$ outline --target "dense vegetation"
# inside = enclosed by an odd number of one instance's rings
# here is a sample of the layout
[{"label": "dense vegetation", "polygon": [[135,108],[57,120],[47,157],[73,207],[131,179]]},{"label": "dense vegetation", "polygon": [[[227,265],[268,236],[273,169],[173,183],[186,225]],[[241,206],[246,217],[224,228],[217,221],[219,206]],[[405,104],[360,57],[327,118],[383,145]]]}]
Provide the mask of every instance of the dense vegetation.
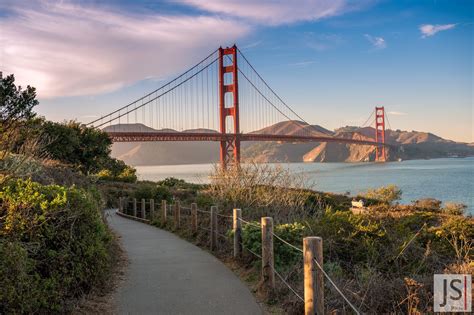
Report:
[{"label": "dense vegetation", "polygon": [[94,183],[103,180],[119,180],[133,183],[136,179],[135,170],[109,156],[111,142],[105,133],[75,122],[55,123],[36,116],[32,108],[37,105],[35,89],[29,86],[24,90],[14,85],[14,77],[11,75],[0,80],[0,276],[0,314],[33,313],[65,313],[72,309],[77,299],[97,286],[104,285],[111,272],[114,259],[115,241],[103,218],[102,211],[104,205],[101,194]]},{"label": "dense vegetation", "polygon": [[104,281],[111,263],[109,248],[111,244],[111,235],[102,220],[100,198],[97,190],[90,190],[54,185],[44,185],[28,180],[10,180],[0,191],[0,214],[1,218],[0,241],[0,279],[2,279],[2,288],[0,292],[0,313],[32,313],[42,310],[50,312],[61,312],[70,307],[67,303],[87,292],[94,286]]},{"label": "dense vegetation", "polygon": [[[261,249],[261,233],[258,227],[260,216],[272,216],[275,221],[275,234],[299,248],[304,236],[321,236],[324,241],[324,268],[353,303],[365,313],[432,313],[432,277],[434,273],[474,273],[474,224],[472,218],[463,215],[466,206],[454,203],[443,204],[435,199],[418,200],[409,205],[397,205],[402,193],[395,185],[374,189],[355,199],[362,199],[367,207],[362,214],[350,212],[351,200],[349,196],[319,192],[304,188],[305,178],[292,175],[288,170],[255,164],[224,172],[217,168],[210,185],[197,185],[174,179],[168,179],[158,182],[136,182],[135,170],[110,156],[111,140],[102,132],[75,122],[54,123],[37,116],[32,110],[37,104],[34,88],[28,87],[24,90],[15,86],[13,75],[1,80],[0,97],[0,313],[67,313],[76,299],[108,279],[113,261],[114,240],[101,215],[102,206],[115,206],[119,196],[143,199],[167,200],[170,204],[179,199],[185,206],[195,201],[202,210],[218,204],[222,214],[231,215],[230,210],[235,207],[243,209],[243,218],[251,223],[243,226],[243,245],[257,254]],[[275,242],[275,267],[297,291],[302,292],[302,262],[300,253],[280,242]],[[282,305],[288,313],[302,313],[302,304],[281,282],[274,297],[267,302]],[[326,290],[327,311],[346,311],[348,306],[329,284]],[[260,261],[247,253],[241,264],[249,278],[258,278]],[[197,241],[198,245],[207,246],[208,236],[202,229],[195,236],[188,230],[180,230],[181,235]],[[229,221],[220,216],[220,232],[230,238],[232,234]],[[224,258],[231,253],[230,243],[219,237],[221,244],[218,254]],[[154,224],[172,230],[173,224],[164,224],[158,217]],[[208,217],[201,216],[200,224],[208,226]]]},{"label": "dense vegetation", "polygon": [[[326,271],[348,298],[364,313],[378,314],[385,313],[403,313],[408,314],[432,312],[433,273],[474,273],[474,220],[462,214],[465,206],[453,203],[444,204],[434,199],[418,200],[409,205],[401,205],[397,203],[402,193],[395,185],[370,190],[356,199],[362,199],[368,207],[364,213],[355,214],[350,211],[351,197],[324,193],[303,188],[304,179],[281,168],[272,168],[266,165],[251,164],[224,174],[217,170],[210,185],[195,185],[172,179],[154,183],[138,183],[125,196],[141,198],[179,199],[186,207],[192,202],[197,202],[201,210],[209,210],[210,205],[218,205],[223,215],[231,215],[231,209],[235,207],[242,208],[243,218],[251,224],[243,224],[243,246],[256,254],[261,252],[261,231],[259,226],[261,216],[272,216],[275,222],[274,233],[297,247],[302,248],[302,238],[306,236],[319,236],[323,238],[324,248],[324,267]],[[274,244],[276,270],[302,295],[303,289],[302,260],[301,253],[275,239]],[[287,313],[301,314],[304,306],[288,288],[279,281],[277,292],[267,303],[281,305]],[[173,222],[163,223],[159,215],[154,224],[174,231],[204,247],[208,246],[209,237],[206,231],[200,229],[196,235],[188,229],[175,230]],[[326,289],[327,312],[348,310],[348,306],[328,282]],[[242,263],[247,279],[259,279],[260,261],[247,250],[245,258]],[[220,248],[216,254],[227,261],[232,251],[232,243],[219,237]],[[220,233],[232,238],[231,221],[219,216]],[[209,217],[199,213],[199,224],[207,228]],[[184,221],[183,227],[189,227],[190,221]],[[165,194],[156,194],[156,190],[163,190]],[[190,220],[185,214],[182,220]]]},{"label": "dense vegetation", "polygon": [[[255,225],[244,225],[243,236],[244,246],[259,253],[261,241],[260,228],[255,228],[261,216],[272,216],[276,222],[275,233],[301,249],[303,236],[319,236],[324,239],[324,268],[350,299],[365,313],[421,313],[432,312],[432,281],[434,273],[463,273],[472,274],[474,270],[474,222],[472,217],[462,215],[466,206],[454,203],[443,204],[434,198],[415,201],[410,205],[400,205],[396,202],[401,198],[402,191],[393,185],[370,190],[356,199],[362,199],[368,207],[362,214],[354,214],[349,210],[351,198],[323,193],[304,189],[302,175],[292,175],[284,169],[252,164],[241,169],[216,175],[207,191],[215,204],[223,205],[224,210],[242,206],[244,218]],[[302,268],[301,255],[296,251],[275,240],[275,267],[302,293]],[[329,284],[326,293],[328,303],[327,310],[344,310],[348,306]],[[287,311],[302,312],[302,305],[282,284],[280,299],[287,306]]]}]

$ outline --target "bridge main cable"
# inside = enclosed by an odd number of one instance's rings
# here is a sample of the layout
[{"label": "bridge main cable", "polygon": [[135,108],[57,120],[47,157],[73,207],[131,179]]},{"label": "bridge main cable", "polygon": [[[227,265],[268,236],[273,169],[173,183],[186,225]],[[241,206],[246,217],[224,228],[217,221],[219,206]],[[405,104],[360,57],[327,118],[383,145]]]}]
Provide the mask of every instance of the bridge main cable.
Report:
[{"label": "bridge main cable", "polygon": [[[240,49],[237,48],[240,54],[246,62],[265,85],[277,98],[284,106],[288,109],[299,119],[303,122],[305,123],[312,128],[315,128],[310,124],[303,118],[297,113],[279,96],[269,85],[263,78],[260,74],[247,59]],[[288,116],[282,113],[285,117],[291,120]],[[239,72],[245,76],[239,68]],[[278,111],[281,113],[280,109]],[[270,103],[275,107],[271,102]],[[254,87],[258,90],[255,86]],[[261,93],[260,94],[263,96]]]},{"label": "bridge main cable", "polygon": [[[164,85],[160,87],[132,102],[106,115],[101,116],[101,117],[90,122],[85,125],[88,126],[93,124],[105,118],[121,111],[126,108],[127,108],[140,101],[161,90],[170,85],[184,76],[195,69],[202,64],[217,52],[217,49],[216,49],[206,57],[185,72],[180,75],[172,80],[168,82]],[[139,108],[140,108],[144,105],[148,104],[150,101],[146,103],[141,105],[126,113],[106,122],[107,123],[112,121]],[[198,74],[215,62],[218,59],[215,59],[204,68],[197,72]],[[103,125],[106,123],[101,123],[98,127]],[[193,77],[191,77],[181,83],[185,82],[188,80]],[[151,101],[156,99],[158,97],[154,97]],[[169,91],[173,90],[174,88],[170,90]]]},{"label": "bridge main cable", "polygon": [[[218,56],[204,67],[192,75],[188,78],[168,90],[153,98],[152,98],[138,106],[119,115],[99,124],[100,125],[94,126],[98,128],[109,123],[129,114],[149,104],[155,100],[169,93],[190,80],[208,68],[216,62],[220,58]],[[115,113],[119,112],[124,109],[135,103],[156,92],[180,78],[185,74],[189,73],[193,69],[194,69],[209,58],[205,58],[205,59],[195,66],[181,75],[160,88],[149,94],[123,107],[88,124],[88,125],[103,119],[109,117]]]}]

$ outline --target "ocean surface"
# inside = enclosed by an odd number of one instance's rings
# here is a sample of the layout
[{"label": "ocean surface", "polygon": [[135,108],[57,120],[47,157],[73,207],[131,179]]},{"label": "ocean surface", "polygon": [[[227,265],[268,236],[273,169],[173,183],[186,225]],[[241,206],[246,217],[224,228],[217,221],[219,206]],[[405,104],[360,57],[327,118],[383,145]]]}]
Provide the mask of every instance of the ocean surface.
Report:
[{"label": "ocean surface", "polygon": [[[467,212],[474,215],[474,158],[445,158],[447,159],[416,160],[382,163],[289,163],[281,165],[296,173],[304,173],[308,181],[308,186],[316,190],[339,193],[344,193],[348,192],[352,195],[365,191],[369,188],[374,188],[390,184],[394,184],[401,188],[403,194],[401,203],[409,203],[414,200],[424,198],[431,197],[444,201],[451,201],[463,203],[468,206]],[[156,181],[169,177],[174,177],[197,183],[205,183],[209,181],[208,177],[213,168],[213,164],[198,164],[192,165],[142,166],[136,166],[139,179]]]}]

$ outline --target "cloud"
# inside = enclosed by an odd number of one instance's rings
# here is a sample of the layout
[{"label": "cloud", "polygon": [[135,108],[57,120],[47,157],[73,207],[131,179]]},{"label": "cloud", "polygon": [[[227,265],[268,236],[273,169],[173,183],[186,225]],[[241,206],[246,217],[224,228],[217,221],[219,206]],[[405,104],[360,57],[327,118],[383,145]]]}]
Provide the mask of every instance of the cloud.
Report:
[{"label": "cloud", "polygon": [[56,2],[44,1],[34,3],[19,1],[11,2],[0,4],[0,9],[9,12],[0,18],[0,47],[2,58],[0,66],[5,74],[14,73],[18,82],[23,85],[28,84],[37,87],[39,97],[47,98],[63,96],[92,95],[112,91],[146,78],[161,79],[181,72],[220,45],[229,44],[249,33],[251,28],[230,18],[203,16],[159,15],[147,13],[131,14],[95,7],[75,5],[65,1]]},{"label": "cloud", "polygon": [[260,40],[258,41],[257,41],[247,44],[244,45],[239,47],[239,49],[244,50],[248,50],[256,47],[260,45],[261,45],[262,41]]},{"label": "cloud", "polygon": [[426,38],[427,37],[432,36],[441,31],[452,29],[457,25],[455,24],[439,24],[435,25],[429,24],[424,24],[419,27],[419,29],[422,34],[422,38]]},{"label": "cloud", "polygon": [[310,65],[315,63],[317,61],[304,61],[300,62],[297,62],[288,64],[288,66],[302,67]]},{"label": "cloud", "polygon": [[408,115],[407,113],[403,112],[393,111],[389,111],[388,114],[395,116],[404,116]]},{"label": "cloud", "polygon": [[372,44],[375,49],[383,49],[387,47],[387,45],[385,39],[381,37],[377,37],[369,35],[370,34],[365,34],[366,39]]},{"label": "cloud", "polygon": [[256,23],[268,25],[276,25],[287,24],[302,21],[314,21],[338,15],[361,8],[371,1],[362,1],[356,5],[352,2],[348,0],[301,0],[297,2],[289,0],[260,0],[258,1],[250,0],[175,0],[174,1],[186,4],[208,12],[218,13],[245,19]]}]

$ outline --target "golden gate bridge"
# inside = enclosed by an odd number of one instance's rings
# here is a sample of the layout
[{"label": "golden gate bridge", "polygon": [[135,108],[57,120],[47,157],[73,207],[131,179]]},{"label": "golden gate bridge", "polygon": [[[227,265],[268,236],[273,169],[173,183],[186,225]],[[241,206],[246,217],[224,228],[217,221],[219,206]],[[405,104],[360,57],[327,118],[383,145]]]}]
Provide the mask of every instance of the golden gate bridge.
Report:
[{"label": "golden gate bridge", "polygon": [[323,132],[307,122],[275,92],[255,69],[241,51],[235,46],[217,49],[191,68],[159,88],[136,100],[87,124],[99,128],[109,127],[105,130],[114,142],[173,141],[220,141],[220,162],[224,168],[231,164],[240,164],[240,146],[243,141],[315,142],[335,142],[348,144],[369,145],[375,147],[375,161],[386,162],[385,122],[386,118],[384,107],[376,107],[362,127],[366,125],[374,116],[375,130],[373,139],[357,139],[340,137]]}]

